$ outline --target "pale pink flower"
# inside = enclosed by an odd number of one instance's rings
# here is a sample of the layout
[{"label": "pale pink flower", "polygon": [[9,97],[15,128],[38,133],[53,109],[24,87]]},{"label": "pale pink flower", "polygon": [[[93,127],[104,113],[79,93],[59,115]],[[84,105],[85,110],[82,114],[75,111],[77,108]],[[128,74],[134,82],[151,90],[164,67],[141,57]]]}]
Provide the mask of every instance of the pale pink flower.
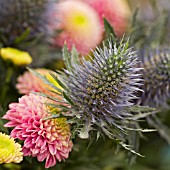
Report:
[{"label": "pale pink flower", "polygon": [[[51,92],[50,91],[50,90],[54,90],[52,87],[44,83],[40,78],[36,76],[32,73],[28,71],[25,71],[24,74],[19,76],[17,80],[16,88],[17,88],[20,94],[29,94],[31,92],[40,92],[54,96],[55,94]],[[33,69],[37,72],[44,76],[46,76],[49,81],[59,88],[62,88],[59,85],[53,78],[50,74],[50,71],[52,74],[52,71],[47,69],[41,68],[36,68],[38,69]]]},{"label": "pale pink flower", "polygon": [[[86,54],[92,49],[94,48],[101,42],[103,34],[102,28],[100,22],[99,17],[94,9],[87,4],[83,2],[76,0],[64,0],[66,1],[61,1],[58,3],[54,4],[53,8],[49,8],[48,16],[49,18],[49,23],[48,27],[51,33],[51,29],[54,32],[61,30],[61,32],[52,38],[53,45],[59,46],[63,46],[65,42],[70,50],[74,45],[80,53],[85,55]],[[56,4],[56,9],[55,7]]]},{"label": "pale pink flower", "polygon": [[[103,25],[103,17],[105,17],[114,28],[115,32],[117,36],[121,36],[126,30],[128,24],[128,20],[130,16],[130,9],[128,5],[126,0],[81,0],[87,3],[92,7],[95,9],[98,14],[99,15],[101,24]],[[104,25],[103,28],[104,30]]]},{"label": "pale pink flower", "polygon": [[22,150],[24,154],[24,156],[28,156],[37,157],[38,161],[42,162],[42,161],[46,160],[45,167],[48,168],[54,166],[57,162],[64,160],[69,157],[69,153],[71,150],[73,145],[70,139],[71,134],[69,126],[66,121],[66,118],[60,118],[44,120],[45,117],[49,116],[48,109],[49,109],[46,104],[43,103],[48,102],[46,98],[31,93],[28,95],[26,95],[20,98],[18,103],[13,103],[9,105],[9,109],[3,118],[9,120],[9,122],[5,124],[5,127],[15,127],[11,132],[10,136],[14,138],[18,138],[24,142]]}]

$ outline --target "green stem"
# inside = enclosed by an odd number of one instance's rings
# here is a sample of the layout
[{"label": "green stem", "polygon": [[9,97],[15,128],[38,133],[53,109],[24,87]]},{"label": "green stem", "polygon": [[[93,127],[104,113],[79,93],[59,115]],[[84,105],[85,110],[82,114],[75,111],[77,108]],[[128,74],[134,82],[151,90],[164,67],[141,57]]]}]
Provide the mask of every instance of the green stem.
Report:
[{"label": "green stem", "polygon": [[9,89],[9,87],[12,75],[13,75],[13,67],[8,67],[5,80],[3,90],[2,88],[2,92],[0,98],[0,104],[4,104],[3,103],[5,100],[6,95]]}]

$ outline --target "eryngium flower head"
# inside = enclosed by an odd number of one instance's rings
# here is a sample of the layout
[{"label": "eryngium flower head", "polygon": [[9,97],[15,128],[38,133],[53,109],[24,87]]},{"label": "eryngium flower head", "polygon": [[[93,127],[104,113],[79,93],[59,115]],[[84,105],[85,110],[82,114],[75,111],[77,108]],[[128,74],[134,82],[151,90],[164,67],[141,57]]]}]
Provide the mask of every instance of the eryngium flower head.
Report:
[{"label": "eryngium flower head", "polygon": [[154,107],[162,104],[166,102],[167,99],[170,95],[170,90],[169,86],[170,82],[170,50],[163,49],[161,50],[154,50],[148,54],[149,53],[144,53],[143,56],[143,62],[141,62],[141,67],[145,68],[142,71],[144,82],[143,89],[144,93],[141,94],[140,99],[140,104],[145,105],[154,106]]},{"label": "eryngium flower head", "polygon": [[91,124],[95,124],[107,123],[113,125],[120,128],[121,121],[125,118],[130,115],[126,109],[127,108],[134,104],[130,101],[135,98],[134,92],[140,90],[137,85],[141,84],[137,82],[141,81],[140,76],[136,73],[141,69],[134,66],[138,63],[136,52],[133,51],[132,48],[129,48],[129,43],[121,43],[117,48],[117,44],[112,44],[109,40],[108,46],[103,45],[103,49],[99,48],[93,52],[94,56],[92,62],[84,60],[82,61],[82,65],[74,63],[73,62],[71,71],[65,70],[68,77],[65,81],[67,86],[69,90],[68,95],[73,103],[73,107],[78,113],[82,120],[85,120]]},{"label": "eryngium flower head", "polygon": [[21,151],[22,149],[20,144],[15,142],[13,138],[9,138],[11,137],[7,135],[0,132],[0,164],[5,163],[20,163],[23,159],[23,153]]},{"label": "eryngium flower head", "polygon": [[44,97],[38,96],[34,94],[30,94],[24,96],[19,99],[19,103],[13,103],[9,105],[9,109],[3,118],[9,120],[9,122],[5,124],[5,127],[15,127],[11,132],[11,137],[20,139],[20,140],[24,141],[23,150],[24,156],[28,156],[37,157],[38,161],[42,162],[46,159],[45,167],[47,168],[51,167],[55,165],[57,160],[60,161],[67,159],[72,148],[72,143],[70,139],[71,134],[68,123],[66,122],[66,118],[59,118],[47,120],[44,120],[45,117],[49,116],[48,112],[48,108],[45,102],[49,102]]}]

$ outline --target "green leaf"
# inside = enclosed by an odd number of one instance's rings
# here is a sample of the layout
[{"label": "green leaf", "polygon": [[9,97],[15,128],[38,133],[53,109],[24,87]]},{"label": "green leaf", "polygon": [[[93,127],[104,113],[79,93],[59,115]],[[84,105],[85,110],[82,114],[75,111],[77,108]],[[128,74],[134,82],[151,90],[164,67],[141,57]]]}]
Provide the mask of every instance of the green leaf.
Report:
[{"label": "green leaf", "polygon": [[158,130],[156,129],[148,129],[134,128],[130,128],[123,126],[123,128],[128,130],[131,131],[144,132],[153,132]]},{"label": "green leaf", "polygon": [[63,95],[66,100],[72,105],[74,105],[74,103],[70,100],[72,99],[68,99],[70,98],[65,94],[67,93],[63,92]]},{"label": "green leaf", "polygon": [[71,57],[68,51],[68,49],[65,43],[62,50],[63,54],[63,59],[65,64],[68,71],[71,71],[72,70],[71,61]]},{"label": "green leaf", "polygon": [[136,113],[134,116],[131,116],[125,119],[133,120],[136,120],[147,117],[147,116],[155,114],[159,111],[157,110],[154,108],[153,108],[146,106],[140,106],[137,105],[133,106],[127,109],[131,112]]},{"label": "green leaf", "polygon": [[30,28],[27,28],[20,36],[15,39],[14,43],[17,44],[21,43],[22,41],[26,40],[29,35],[31,31]]},{"label": "green leaf", "polygon": [[67,102],[63,100],[59,100],[58,98],[53,97],[50,95],[40,92],[33,92],[31,93],[35,94],[45,97],[54,101],[63,103],[68,104]]},{"label": "green leaf", "polygon": [[110,35],[113,39],[113,41],[117,39],[115,38],[117,38],[113,28],[107,20],[106,18],[103,18],[104,25],[106,36],[106,38],[110,38]]},{"label": "green leaf", "polygon": [[139,7],[136,7],[136,8],[133,14],[131,21],[131,26],[134,27],[136,25],[138,12],[139,12]]},{"label": "green leaf", "polygon": [[62,92],[62,90],[61,89],[57,87],[47,79],[47,77],[42,75],[33,69],[29,68],[27,68],[28,70],[36,76],[40,78],[40,79],[44,81],[44,83],[48,85],[53,88],[59,92],[61,92],[57,94],[63,93]]},{"label": "green leaf", "polygon": [[132,149],[131,148],[130,146],[122,142],[118,143],[125,149],[133,153],[134,154],[135,154],[141,157],[146,157],[137,152]]},{"label": "green leaf", "polygon": [[50,106],[55,109],[55,108],[59,108],[64,110],[65,111],[69,111],[71,109],[67,107],[62,105],[63,104],[59,104],[49,103],[44,103],[48,106]]},{"label": "green leaf", "polygon": [[169,127],[168,127],[161,122],[159,118],[158,118],[154,115],[147,117],[147,119],[146,119],[149,124],[155,128],[156,128],[159,133],[168,143],[169,145],[170,143],[170,131]]},{"label": "green leaf", "polygon": [[132,111],[130,112],[141,113],[151,112],[158,111],[154,108],[149,107],[147,106],[143,106],[135,105],[128,108],[128,110]]},{"label": "green leaf", "polygon": [[71,62],[79,65],[80,64],[79,55],[79,54],[75,47],[73,46],[71,53]]}]

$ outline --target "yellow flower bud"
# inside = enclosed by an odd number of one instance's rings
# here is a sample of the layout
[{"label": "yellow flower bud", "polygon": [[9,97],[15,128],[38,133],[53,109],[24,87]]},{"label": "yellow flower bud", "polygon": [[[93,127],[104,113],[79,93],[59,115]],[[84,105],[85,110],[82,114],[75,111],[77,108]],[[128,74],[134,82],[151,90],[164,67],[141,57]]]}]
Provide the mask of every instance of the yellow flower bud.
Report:
[{"label": "yellow flower bud", "polygon": [[7,60],[9,60],[15,65],[21,66],[22,65],[27,65],[31,63],[32,61],[32,59],[28,52],[18,50],[18,49],[8,47],[6,48],[1,48],[0,51],[0,57],[1,55],[2,59]]}]

